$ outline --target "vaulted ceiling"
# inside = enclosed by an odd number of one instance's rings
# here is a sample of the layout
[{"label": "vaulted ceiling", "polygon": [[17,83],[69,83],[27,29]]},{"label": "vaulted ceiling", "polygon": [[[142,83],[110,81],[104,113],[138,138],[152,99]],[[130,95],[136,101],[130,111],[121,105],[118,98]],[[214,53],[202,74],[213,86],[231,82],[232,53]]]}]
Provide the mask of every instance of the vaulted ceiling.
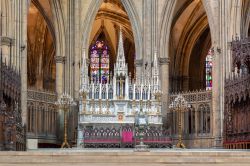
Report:
[{"label": "vaulted ceiling", "polygon": [[111,68],[116,59],[116,55],[118,43],[118,37],[120,29],[121,26],[123,35],[124,42],[124,46],[126,58],[126,60],[129,66],[129,72],[131,72],[133,77],[134,71],[134,58],[135,50],[134,39],[131,25],[127,14],[120,0],[104,0],[99,9],[92,27],[92,30],[90,38],[90,45],[94,44],[101,34],[105,36],[105,40],[109,46],[110,48],[110,56]]},{"label": "vaulted ceiling", "polygon": [[55,64],[54,60],[55,50],[55,44],[54,46],[55,36],[53,26],[51,21],[52,17],[50,6],[48,0],[42,0],[38,1],[34,0],[30,3],[28,18],[28,32],[27,36],[28,40],[28,85],[31,87],[35,87],[39,89],[48,89],[52,90],[54,88],[55,76]]},{"label": "vaulted ceiling", "polygon": [[108,31],[113,47],[116,49],[115,45],[117,44],[117,33],[119,30],[120,26],[122,26],[123,32],[124,37],[129,39],[132,43],[134,41],[131,25],[127,14],[123,6],[120,1],[121,0],[106,0],[101,6],[96,16],[95,22],[94,22],[92,31],[90,39],[90,41],[93,41],[94,37],[95,37],[98,30],[104,27],[110,30]]},{"label": "vaulted ceiling", "polygon": [[209,26],[208,21],[205,10],[203,6],[202,1],[198,0],[178,0],[176,5],[174,19],[172,23],[171,35],[170,48],[170,72],[172,81],[172,85],[178,87],[171,87],[175,90],[193,90],[193,87],[200,88],[204,88],[204,62],[207,54],[211,46],[211,39]]},{"label": "vaulted ceiling", "polygon": [[242,24],[241,30],[243,34],[240,35],[242,35],[246,37],[246,36],[250,36],[250,0],[243,0],[242,3],[242,10],[241,14],[242,20],[242,22],[241,26]]}]

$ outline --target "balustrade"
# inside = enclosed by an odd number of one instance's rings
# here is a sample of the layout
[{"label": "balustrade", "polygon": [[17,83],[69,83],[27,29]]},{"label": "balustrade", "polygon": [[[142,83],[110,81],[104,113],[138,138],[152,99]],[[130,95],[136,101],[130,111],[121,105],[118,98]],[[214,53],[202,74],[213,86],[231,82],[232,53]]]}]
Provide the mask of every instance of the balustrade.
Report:
[{"label": "balustrade", "polygon": [[46,139],[51,141],[52,139],[52,143],[56,143],[56,136],[57,116],[57,110],[55,105],[56,99],[56,94],[51,92],[41,91],[40,91],[29,89],[27,94],[28,98],[27,102],[28,110],[27,138],[33,138],[46,140]]},{"label": "balustrade", "polygon": [[[183,138],[185,142],[185,139],[189,140],[191,139],[195,141],[195,140],[204,139],[211,140],[212,136],[212,117],[213,115],[211,110],[212,104],[212,91],[210,90],[202,90],[198,91],[193,91],[176,93],[170,94],[169,101],[169,103],[172,103],[176,97],[180,94],[182,95],[191,107],[190,107],[188,111],[184,112],[183,113],[183,120],[184,128],[183,130],[184,136]],[[178,122],[176,116],[177,116],[176,112],[171,112],[167,114],[168,118],[169,125],[171,129],[171,136],[172,134],[174,139],[177,139],[178,129]],[[196,146],[201,147],[200,143],[196,143]],[[195,144],[191,146],[195,147]],[[189,141],[189,143],[191,142],[193,141]]]}]

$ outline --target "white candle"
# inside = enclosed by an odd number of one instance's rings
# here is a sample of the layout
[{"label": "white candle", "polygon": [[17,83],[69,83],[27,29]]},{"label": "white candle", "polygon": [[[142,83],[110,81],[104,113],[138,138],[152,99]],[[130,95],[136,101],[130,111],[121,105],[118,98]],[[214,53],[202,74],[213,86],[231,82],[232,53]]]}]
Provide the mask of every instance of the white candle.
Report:
[{"label": "white candle", "polygon": [[109,90],[108,87],[108,83],[106,83],[106,99],[108,99],[108,94]]},{"label": "white candle", "polygon": [[133,100],[135,100],[135,84],[133,84]]},{"label": "white candle", "polygon": [[148,100],[150,100],[150,84],[148,87]]},{"label": "white candle", "polygon": [[140,98],[142,101],[142,96],[143,86],[141,83],[140,94]]},{"label": "white candle", "polygon": [[92,99],[96,98],[94,97],[95,93],[95,89],[93,81],[92,84]]},{"label": "white candle", "polygon": [[100,82],[99,87],[99,99],[101,99],[102,98],[101,93],[102,95],[102,84]]}]

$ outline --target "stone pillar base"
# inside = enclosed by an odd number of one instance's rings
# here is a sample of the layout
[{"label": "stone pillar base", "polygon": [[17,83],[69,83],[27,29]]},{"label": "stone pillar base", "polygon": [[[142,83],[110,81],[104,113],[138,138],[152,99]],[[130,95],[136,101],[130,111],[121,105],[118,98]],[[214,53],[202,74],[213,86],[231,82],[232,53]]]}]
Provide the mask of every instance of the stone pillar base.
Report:
[{"label": "stone pillar base", "polygon": [[38,139],[27,139],[27,150],[34,150],[38,149]]},{"label": "stone pillar base", "polygon": [[222,137],[215,137],[214,140],[214,144],[213,148],[219,149],[223,148],[222,141]]},{"label": "stone pillar base", "polygon": [[133,151],[138,152],[149,152],[148,145],[142,144],[137,145],[135,146],[135,150]]}]

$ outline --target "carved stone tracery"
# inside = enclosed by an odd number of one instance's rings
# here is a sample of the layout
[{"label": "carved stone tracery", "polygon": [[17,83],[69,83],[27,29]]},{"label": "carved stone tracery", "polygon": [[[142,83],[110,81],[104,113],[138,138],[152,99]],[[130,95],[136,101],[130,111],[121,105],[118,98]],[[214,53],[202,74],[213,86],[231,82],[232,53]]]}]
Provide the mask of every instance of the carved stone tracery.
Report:
[{"label": "carved stone tracery", "polygon": [[66,57],[62,56],[55,56],[55,59],[56,63],[65,63]]},{"label": "carved stone tracery", "polygon": [[170,62],[169,58],[159,58],[159,64],[162,65],[169,64]]},{"label": "carved stone tracery", "polygon": [[[190,107],[182,116],[183,116],[184,130],[183,132],[184,136],[184,140],[186,139],[190,141],[191,143],[190,139],[192,139],[197,140],[206,138],[207,142],[211,142],[212,138],[212,131],[213,133],[212,122],[213,115],[212,108],[212,91],[206,90],[198,90],[196,91],[182,92],[174,93],[170,94],[169,99],[169,103],[172,103],[179,94],[181,94],[185,99],[188,103]],[[173,139],[177,139],[178,127],[178,120],[176,120],[176,116],[177,116],[176,112],[170,112],[167,117],[169,122],[168,126],[169,126],[171,130],[171,134],[173,137]],[[205,145],[201,145],[198,141],[195,146],[200,147],[204,146]],[[207,145],[208,147],[212,145]]]},{"label": "carved stone tracery", "polygon": [[138,67],[142,67],[143,63],[143,59],[138,59],[136,60],[135,61],[135,66]]}]

